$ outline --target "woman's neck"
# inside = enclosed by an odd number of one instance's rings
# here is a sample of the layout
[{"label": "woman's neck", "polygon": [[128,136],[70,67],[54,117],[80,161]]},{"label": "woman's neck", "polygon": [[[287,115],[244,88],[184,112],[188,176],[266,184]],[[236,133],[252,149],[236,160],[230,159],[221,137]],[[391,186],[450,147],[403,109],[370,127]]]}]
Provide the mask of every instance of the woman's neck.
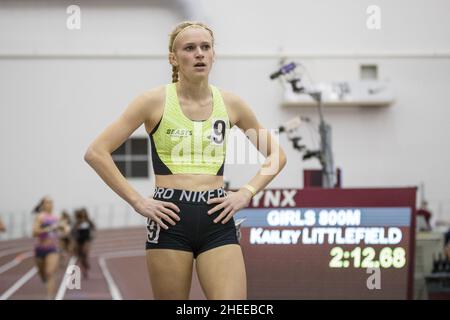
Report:
[{"label": "woman's neck", "polygon": [[207,100],[210,98],[211,94],[210,88],[208,82],[206,81],[197,82],[195,83],[187,81],[178,81],[176,84],[177,92],[178,96],[188,100],[201,101]]}]

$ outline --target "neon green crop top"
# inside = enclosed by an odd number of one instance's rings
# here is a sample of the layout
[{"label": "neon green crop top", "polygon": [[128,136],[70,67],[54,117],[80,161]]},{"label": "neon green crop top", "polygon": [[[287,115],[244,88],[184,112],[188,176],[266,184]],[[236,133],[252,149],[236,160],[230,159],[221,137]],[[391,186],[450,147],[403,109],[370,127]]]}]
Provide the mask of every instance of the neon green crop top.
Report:
[{"label": "neon green crop top", "polygon": [[185,116],[181,109],[176,90],[176,83],[166,85],[166,95],[164,111],[161,120],[149,135],[151,140],[153,169],[156,175],[187,174],[223,175],[226,152],[226,143],[230,128],[230,123],[224,102],[218,89],[214,86],[210,85],[213,97],[213,112],[207,120],[199,121],[192,120]]}]

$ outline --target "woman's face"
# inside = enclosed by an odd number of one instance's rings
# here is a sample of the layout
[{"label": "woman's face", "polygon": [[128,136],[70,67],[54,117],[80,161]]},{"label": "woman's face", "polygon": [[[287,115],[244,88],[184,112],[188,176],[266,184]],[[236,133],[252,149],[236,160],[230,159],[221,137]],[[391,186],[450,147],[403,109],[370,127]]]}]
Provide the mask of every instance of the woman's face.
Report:
[{"label": "woman's face", "polygon": [[202,28],[191,27],[182,32],[176,39],[174,46],[175,54],[170,52],[169,58],[172,65],[178,66],[179,71],[182,76],[191,79],[198,79],[207,77],[214,61],[215,53],[212,44],[212,38],[209,32]]},{"label": "woman's face", "polygon": [[44,211],[48,213],[51,213],[53,209],[53,201],[49,198],[44,198],[43,203],[42,201],[41,211]]}]

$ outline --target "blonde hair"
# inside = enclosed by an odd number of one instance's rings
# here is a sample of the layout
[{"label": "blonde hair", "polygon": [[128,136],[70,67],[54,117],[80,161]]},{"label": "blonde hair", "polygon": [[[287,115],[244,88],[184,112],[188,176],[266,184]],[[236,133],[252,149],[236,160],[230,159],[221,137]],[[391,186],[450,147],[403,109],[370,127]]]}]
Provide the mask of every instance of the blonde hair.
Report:
[{"label": "blonde hair", "polygon": [[[185,30],[191,27],[198,27],[203,28],[209,32],[212,38],[212,46],[214,46],[214,35],[212,30],[205,24],[200,22],[194,21],[184,21],[175,26],[175,27],[169,36],[169,48],[168,48],[170,53],[174,53],[175,48],[174,43],[178,36],[179,35]],[[178,67],[172,65],[172,83],[178,82]]]}]

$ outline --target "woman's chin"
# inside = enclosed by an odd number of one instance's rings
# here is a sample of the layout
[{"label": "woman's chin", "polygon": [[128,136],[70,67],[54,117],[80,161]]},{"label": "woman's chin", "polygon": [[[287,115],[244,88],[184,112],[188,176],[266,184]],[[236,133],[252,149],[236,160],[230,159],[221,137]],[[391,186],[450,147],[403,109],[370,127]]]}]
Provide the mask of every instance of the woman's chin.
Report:
[{"label": "woman's chin", "polygon": [[196,81],[207,80],[209,74],[205,72],[206,73],[194,73],[189,76],[189,79],[195,80]]}]

